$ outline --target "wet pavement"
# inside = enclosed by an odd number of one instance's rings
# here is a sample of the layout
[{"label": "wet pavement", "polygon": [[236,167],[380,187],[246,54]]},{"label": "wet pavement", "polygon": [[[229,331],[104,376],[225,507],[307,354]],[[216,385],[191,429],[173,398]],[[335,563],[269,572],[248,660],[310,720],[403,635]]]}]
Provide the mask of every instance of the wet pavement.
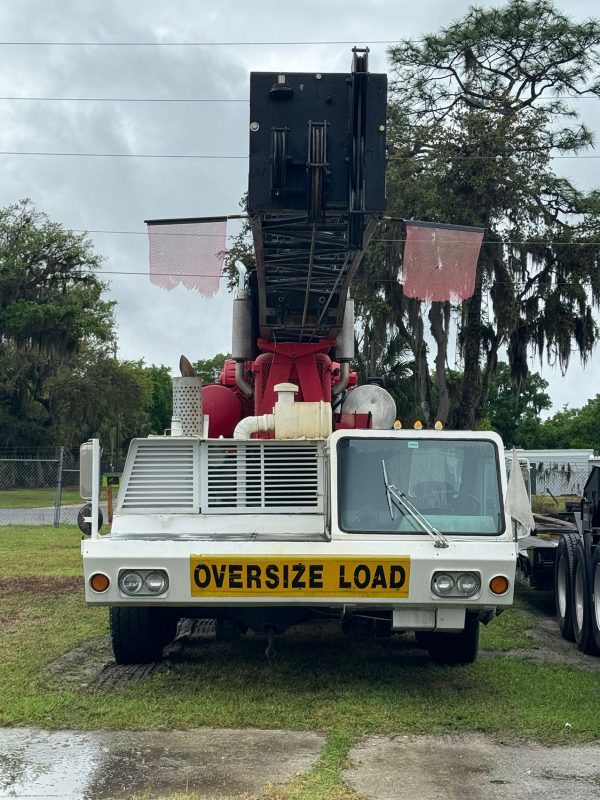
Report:
[{"label": "wet pavement", "polygon": [[26,728],[20,729],[0,729],[0,798],[36,800],[116,800],[145,792],[150,797],[193,792],[211,797],[233,797],[260,793],[267,783],[282,784],[298,773],[308,771],[314,763],[325,740],[324,735],[307,732],[252,730],[201,729],[190,731],[108,731],[86,732],[62,731],[51,732]]},{"label": "wet pavement", "polygon": [[547,800],[598,800],[600,796],[600,745],[546,747],[533,743],[505,744],[486,736],[475,734],[454,734],[437,736],[368,737],[353,748],[349,756],[350,767],[345,771],[344,780],[364,800],[452,800],[521,800],[526,797]]},{"label": "wet pavement", "polygon": [[[140,794],[150,798],[192,793],[211,798],[258,798],[269,785],[281,785],[312,767],[326,738],[321,734],[286,731],[204,729],[171,732],[155,731],[51,732],[34,729],[0,729],[0,799],[19,798],[26,800],[118,800]],[[600,796],[600,745],[546,747],[535,743],[506,743],[477,733],[432,736],[367,737],[351,749],[343,781],[362,800],[466,800],[521,800],[528,797],[549,800],[597,800]]]}]

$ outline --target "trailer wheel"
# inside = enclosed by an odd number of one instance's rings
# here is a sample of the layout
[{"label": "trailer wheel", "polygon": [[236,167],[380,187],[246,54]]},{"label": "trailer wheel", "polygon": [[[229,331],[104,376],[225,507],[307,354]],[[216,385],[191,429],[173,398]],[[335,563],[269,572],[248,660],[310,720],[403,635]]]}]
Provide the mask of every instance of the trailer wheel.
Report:
[{"label": "trailer wheel", "polygon": [[592,633],[597,653],[600,652],[600,547],[596,547],[594,555],[592,559],[591,574],[591,585],[592,589],[591,602],[591,621]]},{"label": "trailer wheel", "polygon": [[575,641],[579,650],[587,654],[595,654],[599,652],[594,639],[592,628],[592,602],[589,577],[590,565],[588,564],[583,542],[579,542],[576,548],[574,556],[574,566],[572,588],[573,625]]},{"label": "trailer wheel", "polygon": [[562,636],[569,641],[575,641],[573,626],[573,612],[572,591],[574,556],[579,537],[574,534],[564,534],[560,539],[556,553],[554,575],[554,589],[556,614]]},{"label": "trailer wheel", "polygon": [[109,611],[110,632],[112,647],[116,663],[121,664],[149,663],[161,659],[164,647],[175,637],[178,619],[169,609],[154,607],[111,607]]},{"label": "trailer wheel", "polygon": [[479,619],[472,615],[467,615],[464,630],[458,633],[432,632],[428,634],[427,645],[431,661],[438,664],[453,665],[473,663],[477,657],[479,646]]}]

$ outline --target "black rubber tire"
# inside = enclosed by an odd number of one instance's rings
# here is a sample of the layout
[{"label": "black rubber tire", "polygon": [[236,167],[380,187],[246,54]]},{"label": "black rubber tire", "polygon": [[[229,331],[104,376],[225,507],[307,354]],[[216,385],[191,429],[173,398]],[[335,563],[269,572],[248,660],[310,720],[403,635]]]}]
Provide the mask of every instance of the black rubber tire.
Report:
[{"label": "black rubber tire", "polygon": [[478,618],[473,615],[467,615],[464,630],[458,633],[430,632],[427,644],[430,658],[436,664],[452,665],[469,664],[475,662],[479,647],[479,634],[480,626]]},{"label": "black rubber tire", "polygon": [[579,537],[575,534],[564,534],[561,538],[556,551],[554,573],[554,591],[556,614],[562,637],[569,641],[574,641],[572,591],[574,556]]},{"label": "black rubber tire", "polygon": [[109,612],[110,631],[112,647],[116,663],[125,664],[150,663],[161,659],[164,647],[175,637],[178,619],[169,609],[156,607],[110,607]]},{"label": "black rubber tire", "polygon": [[591,622],[592,634],[597,651],[600,652],[600,546],[596,546],[592,561],[590,578],[592,590],[590,616]]},{"label": "black rubber tire", "polygon": [[596,645],[593,634],[591,620],[592,601],[589,581],[590,565],[582,542],[580,541],[575,549],[571,600],[573,611],[573,624],[574,636],[578,649],[587,654],[597,654],[599,651]]}]

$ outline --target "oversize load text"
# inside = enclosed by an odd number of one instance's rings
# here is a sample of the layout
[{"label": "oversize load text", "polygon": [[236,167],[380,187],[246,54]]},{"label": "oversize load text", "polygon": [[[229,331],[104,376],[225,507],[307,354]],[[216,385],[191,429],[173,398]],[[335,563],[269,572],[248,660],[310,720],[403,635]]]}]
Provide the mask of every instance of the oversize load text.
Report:
[{"label": "oversize load text", "polygon": [[410,562],[409,558],[389,559],[360,559],[314,558],[276,559],[265,557],[223,558],[192,556],[190,560],[191,591],[193,596],[281,595],[292,596],[314,595],[333,596],[349,596],[408,597]]}]

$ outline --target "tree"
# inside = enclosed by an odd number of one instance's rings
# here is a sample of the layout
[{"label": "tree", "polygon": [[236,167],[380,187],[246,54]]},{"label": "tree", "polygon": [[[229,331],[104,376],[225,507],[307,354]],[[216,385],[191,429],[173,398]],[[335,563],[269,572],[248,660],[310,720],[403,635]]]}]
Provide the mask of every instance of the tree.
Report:
[{"label": "tree", "polygon": [[399,241],[404,237],[402,223],[382,228],[378,252],[387,251],[375,268],[372,257],[366,262],[362,285],[376,304],[386,303],[388,316],[403,334],[415,355],[416,381],[425,415],[450,419],[455,427],[473,428],[484,411],[502,347],[507,349],[511,376],[519,388],[528,375],[527,357],[529,349],[566,369],[574,346],[584,362],[592,351],[598,330],[591,310],[600,297],[599,247],[600,195],[594,192],[587,195],[552,170],[552,155],[577,154],[591,145],[593,137],[564,98],[600,94],[600,83],[594,74],[600,48],[600,26],[594,19],[578,24],[561,14],[549,0],[512,0],[499,9],[472,8],[462,20],[437,33],[389,49],[394,74],[388,130],[391,162],[388,177],[390,214],[401,219],[413,218],[480,226],[486,231],[472,297],[455,310],[459,316],[458,344],[464,361],[464,379],[458,407],[453,415],[445,382],[449,333],[453,310],[449,303],[431,303],[428,313],[430,330],[436,347],[437,408],[433,408],[423,303],[405,298],[399,280]]},{"label": "tree", "polygon": [[580,408],[571,409],[565,406],[562,410],[545,420],[536,424],[526,424],[527,420],[521,421],[515,433],[515,440],[519,446],[527,448],[543,448],[547,449],[564,448],[576,448],[600,450],[600,394]]},{"label": "tree", "polygon": [[171,425],[172,407],[172,382],[169,368],[163,365],[159,366],[153,365],[145,367],[143,361],[138,364],[145,372],[147,383],[146,397],[144,404],[144,409],[147,420],[147,433],[161,434]]},{"label": "tree", "polygon": [[105,285],[95,276],[101,260],[85,235],[77,235],[52,222],[26,200],[0,210],[0,441],[6,446],[38,446],[53,443],[55,398],[50,397],[49,386],[59,395],[62,386],[55,380],[60,373],[63,377],[85,348],[112,350],[114,339],[113,303],[102,298]]},{"label": "tree", "polygon": [[209,359],[201,359],[196,361],[193,365],[196,373],[202,380],[202,384],[212,384],[218,382],[220,373],[223,368],[226,359],[232,357],[228,354],[224,354],[220,353]]},{"label": "tree", "polygon": [[536,372],[530,373],[520,386],[516,387],[511,377],[509,365],[504,362],[499,362],[495,373],[491,380],[487,403],[482,409],[483,416],[489,419],[493,429],[500,434],[506,447],[511,447],[516,444],[515,437],[517,430],[530,428],[535,420],[539,421],[540,411],[551,408],[552,402],[550,396],[545,392],[549,384]]},{"label": "tree", "polygon": [[138,363],[120,362],[101,351],[85,347],[68,363],[62,366],[46,381],[45,388],[48,398],[48,406],[52,427],[52,436],[55,441],[72,448],[91,437],[97,437],[116,454],[126,445],[131,437],[146,434],[148,426],[145,414],[145,403],[151,384]]}]

